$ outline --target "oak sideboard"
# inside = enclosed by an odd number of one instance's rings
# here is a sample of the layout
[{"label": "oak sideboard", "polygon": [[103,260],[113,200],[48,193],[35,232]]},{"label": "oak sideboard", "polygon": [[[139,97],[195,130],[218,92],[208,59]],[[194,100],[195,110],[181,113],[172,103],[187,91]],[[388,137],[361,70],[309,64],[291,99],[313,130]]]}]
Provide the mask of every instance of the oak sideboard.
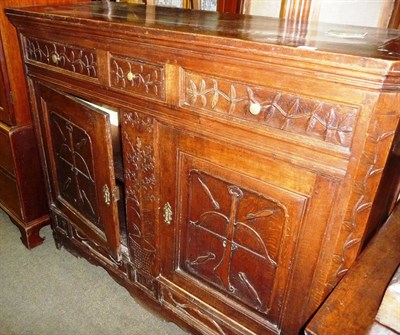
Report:
[{"label": "oak sideboard", "polygon": [[261,17],[118,3],[94,2],[82,4],[8,9],[6,13],[18,30],[42,165],[44,172],[56,244],[105,268],[117,282],[188,327],[191,331],[206,334],[297,334],[351,265],[365,244],[391,211],[399,192],[400,31],[320,24],[293,25],[290,21]]}]

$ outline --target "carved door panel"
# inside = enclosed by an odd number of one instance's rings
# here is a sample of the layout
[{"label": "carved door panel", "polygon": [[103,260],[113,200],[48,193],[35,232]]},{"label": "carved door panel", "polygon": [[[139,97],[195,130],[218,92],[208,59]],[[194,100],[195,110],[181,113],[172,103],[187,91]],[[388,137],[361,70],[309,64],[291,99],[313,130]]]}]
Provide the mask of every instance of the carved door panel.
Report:
[{"label": "carved door panel", "polygon": [[[161,229],[162,261],[162,276],[217,309],[223,311],[242,325],[256,332],[267,328],[276,329],[284,305],[284,301],[294,257],[296,240],[303,223],[310,196],[310,190],[316,179],[315,175],[305,172],[306,178],[299,178],[291,172],[289,164],[280,164],[255,153],[227,144],[160,126],[158,131],[160,136],[161,196],[164,222]],[[181,308],[186,304],[173,299],[170,292],[163,295],[165,299]]]},{"label": "carved door panel", "polygon": [[113,157],[110,118],[107,113],[90,106],[75,98],[43,85],[37,85],[39,112],[44,140],[45,153],[50,176],[51,198],[51,203],[69,217],[70,221],[89,238],[109,251],[114,258],[119,259],[120,243],[117,203],[118,198],[113,165]]},{"label": "carved door panel", "polygon": [[11,116],[10,105],[8,99],[10,93],[10,89],[8,81],[7,71],[6,66],[3,49],[1,39],[0,40],[0,121],[5,123],[11,126]]}]

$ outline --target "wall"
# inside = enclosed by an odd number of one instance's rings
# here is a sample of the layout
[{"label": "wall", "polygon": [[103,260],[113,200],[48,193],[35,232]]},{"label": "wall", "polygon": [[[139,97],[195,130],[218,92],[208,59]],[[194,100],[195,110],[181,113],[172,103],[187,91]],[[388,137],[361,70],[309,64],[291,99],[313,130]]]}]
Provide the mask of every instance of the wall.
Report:
[{"label": "wall", "polygon": [[[377,27],[382,26],[386,26],[395,0],[313,0],[311,9],[310,20],[315,21],[334,23]],[[281,0],[251,0],[250,14],[277,17],[279,16],[280,4]]]}]

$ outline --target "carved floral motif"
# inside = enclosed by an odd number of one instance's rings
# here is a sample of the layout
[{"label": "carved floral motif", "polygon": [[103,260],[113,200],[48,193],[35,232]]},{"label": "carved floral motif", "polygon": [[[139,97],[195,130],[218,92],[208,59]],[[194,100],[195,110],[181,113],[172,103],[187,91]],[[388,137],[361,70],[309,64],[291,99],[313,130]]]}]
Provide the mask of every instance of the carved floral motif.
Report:
[{"label": "carved floral motif", "polygon": [[155,172],[155,163],[153,141],[153,119],[144,115],[137,113],[129,113],[125,112],[123,116],[123,142],[125,153],[124,159],[127,217],[127,222],[129,233],[129,247],[132,253],[132,260],[134,268],[147,274],[151,274],[156,254],[155,239],[156,209],[158,198],[158,194],[155,187],[157,182]]},{"label": "carved floral motif", "polygon": [[355,183],[355,190],[353,196],[355,199],[355,204],[351,211],[348,219],[344,221],[343,228],[344,241],[340,251],[333,256],[333,261],[336,269],[327,286],[332,288],[343,276],[347,272],[352,260],[354,256],[351,249],[360,244],[361,238],[357,232],[358,226],[365,222],[368,215],[372,207],[375,193],[372,191],[377,189],[377,184],[375,177],[382,174],[384,167],[383,162],[379,158],[380,153],[382,152],[381,148],[387,139],[392,138],[394,134],[394,130],[383,130],[377,117],[375,118],[367,136],[367,143],[361,157],[360,170],[362,171],[361,178],[357,179]]},{"label": "carved floral motif", "polygon": [[217,112],[234,116],[275,128],[304,135],[324,141],[345,147],[350,147],[352,140],[358,112],[357,108],[307,98],[296,95],[259,87],[255,87],[231,81],[208,77],[193,73],[185,72],[184,87],[184,104],[192,107],[211,110]]},{"label": "carved floral motif", "polygon": [[129,91],[163,100],[165,99],[165,80],[164,69],[162,66],[150,64],[123,58],[112,57],[110,61],[111,67],[111,85]]},{"label": "carved floral motif", "polygon": [[25,38],[26,46],[26,57],[28,60],[32,60],[54,66],[83,75],[95,78],[97,78],[97,59],[96,52],[93,50],[84,49],[79,47],[66,45],[29,38]]}]

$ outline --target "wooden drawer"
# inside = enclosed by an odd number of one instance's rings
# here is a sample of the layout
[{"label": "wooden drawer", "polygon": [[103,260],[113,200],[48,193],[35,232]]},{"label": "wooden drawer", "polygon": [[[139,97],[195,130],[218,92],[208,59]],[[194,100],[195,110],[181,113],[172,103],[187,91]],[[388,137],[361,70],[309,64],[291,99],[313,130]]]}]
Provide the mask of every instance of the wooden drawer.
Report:
[{"label": "wooden drawer", "polygon": [[96,50],[58,43],[51,42],[28,37],[25,37],[25,57],[28,62],[37,62],[48,65],[81,75],[93,78],[98,78],[98,69],[97,54]]},{"label": "wooden drawer", "polygon": [[21,217],[20,208],[21,208],[19,200],[17,187],[16,182],[12,177],[7,174],[0,168],[0,204],[4,205],[7,210],[10,210],[20,218]]},{"label": "wooden drawer", "polygon": [[201,111],[211,112],[216,115],[232,117],[240,122],[244,120],[250,122],[252,128],[256,125],[274,128],[290,133],[294,133],[339,146],[347,148],[351,146],[359,112],[357,107],[314,99],[286,92],[281,92],[265,87],[256,86],[203,74],[189,71],[182,71],[180,100],[182,106]]},{"label": "wooden drawer", "polygon": [[155,64],[150,63],[125,57],[116,56],[112,55],[109,60],[110,76],[110,87],[121,89],[129,93],[132,93],[162,101],[165,101],[165,69],[163,65]]},{"label": "wooden drawer", "polygon": [[0,124],[0,168],[2,168],[12,175],[14,176],[15,174],[12,154],[10,141],[9,134],[10,129],[6,126]]}]

